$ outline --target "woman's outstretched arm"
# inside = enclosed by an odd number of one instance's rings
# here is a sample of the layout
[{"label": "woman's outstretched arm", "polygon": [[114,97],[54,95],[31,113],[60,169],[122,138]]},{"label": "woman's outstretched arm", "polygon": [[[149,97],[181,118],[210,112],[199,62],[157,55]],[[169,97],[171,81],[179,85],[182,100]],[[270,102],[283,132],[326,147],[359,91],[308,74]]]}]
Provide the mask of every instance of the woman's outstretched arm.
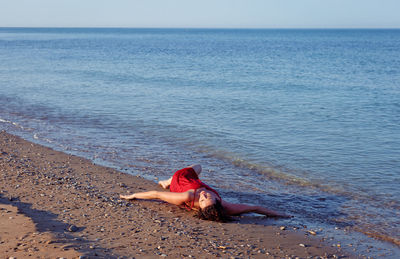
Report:
[{"label": "woman's outstretched arm", "polygon": [[189,192],[183,192],[181,193],[173,192],[151,191],[147,191],[149,192],[142,192],[136,193],[129,195],[120,195],[120,198],[129,200],[136,199],[157,199],[173,204],[178,205],[182,205],[182,204],[191,200],[191,197]]},{"label": "woman's outstretched arm", "polygon": [[246,213],[251,213],[251,212],[260,214],[265,215],[271,217],[281,217],[290,218],[291,216],[273,211],[261,206],[256,206],[244,204],[237,204],[231,203],[224,201],[222,201],[222,205],[227,215],[232,215],[230,216],[238,215]]}]

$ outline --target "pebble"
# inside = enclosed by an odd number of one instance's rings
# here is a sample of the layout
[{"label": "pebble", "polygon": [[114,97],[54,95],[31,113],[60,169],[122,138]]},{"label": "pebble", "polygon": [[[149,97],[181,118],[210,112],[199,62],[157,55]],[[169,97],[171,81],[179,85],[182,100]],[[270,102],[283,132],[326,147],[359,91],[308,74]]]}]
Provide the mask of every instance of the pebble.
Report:
[{"label": "pebble", "polygon": [[74,232],[78,231],[78,227],[75,226],[75,225],[71,225],[68,227],[68,231],[70,232]]}]

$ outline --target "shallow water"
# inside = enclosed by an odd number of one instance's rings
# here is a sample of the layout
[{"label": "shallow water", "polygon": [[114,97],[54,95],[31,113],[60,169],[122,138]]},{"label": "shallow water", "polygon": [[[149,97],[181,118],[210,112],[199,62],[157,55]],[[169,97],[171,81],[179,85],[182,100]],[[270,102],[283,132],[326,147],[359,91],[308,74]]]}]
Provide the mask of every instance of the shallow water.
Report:
[{"label": "shallow water", "polygon": [[368,234],[388,243],[383,243],[366,238],[363,242],[385,249],[386,255],[399,255],[398,247],[389,244],[399,243],[400,203],[400,30],[200,30],[146,29],[19,29],[1,28],[0,36],[0,128],[57,149],[87,157],[97,162],[152,179],[166,177],[174,171],[192,163],[201,163],[205,171],[203,175],[206,182],[220,190],[227,199],[266,205],[296,215],[295,221],[317,227],[322,226],[333,233],[335,227]]}]

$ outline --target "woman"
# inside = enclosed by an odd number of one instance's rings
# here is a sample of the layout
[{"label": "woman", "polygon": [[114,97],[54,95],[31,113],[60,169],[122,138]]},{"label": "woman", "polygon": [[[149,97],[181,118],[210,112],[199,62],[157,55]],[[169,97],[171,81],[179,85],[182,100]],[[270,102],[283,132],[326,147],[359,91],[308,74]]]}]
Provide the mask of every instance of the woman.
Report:
[{"label": "woman", "polygon": [[176,171],[172,177],[167,180],[161,181],[158,183],[165,189],[170,188],[170,192],[151,191],[135,193],[130,195],[120,195],[121,198],[129,200],[134,199],[158,199],[176,205],[183,205],[190,209],[198,210],[198,215],[201,219],[219,221],[224,221],[230,216],[252,212],[272,217],[289,217],[289,216],[275,212],[261,206],[255,206],[243,204],[235,204],[224,201],[216,191],[201,181],[198,176],[201,173],[202,169],[200,165],[193,165],[186,168]]}]

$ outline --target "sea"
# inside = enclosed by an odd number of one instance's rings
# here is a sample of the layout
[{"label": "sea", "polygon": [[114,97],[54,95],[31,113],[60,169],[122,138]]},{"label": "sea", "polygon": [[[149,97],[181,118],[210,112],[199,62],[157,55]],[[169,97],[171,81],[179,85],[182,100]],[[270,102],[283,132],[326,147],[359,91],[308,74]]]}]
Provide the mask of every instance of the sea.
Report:
[{"label": "sea", "polygon": [[[221,192],[221,196],[228,201],[260,205],[295,216],[275,223],[297,226],[313,230],[333,244],[366,256],[392,258],[400,258],[400,29],[179,29],[113,28],[0,28],[0,129],[55,149],[87,158],[94,162],[154,181],[168,177],[176,170],[198,162],[203,168],[201,179]],[[250,214],[261,222],[265,218]]]}]

